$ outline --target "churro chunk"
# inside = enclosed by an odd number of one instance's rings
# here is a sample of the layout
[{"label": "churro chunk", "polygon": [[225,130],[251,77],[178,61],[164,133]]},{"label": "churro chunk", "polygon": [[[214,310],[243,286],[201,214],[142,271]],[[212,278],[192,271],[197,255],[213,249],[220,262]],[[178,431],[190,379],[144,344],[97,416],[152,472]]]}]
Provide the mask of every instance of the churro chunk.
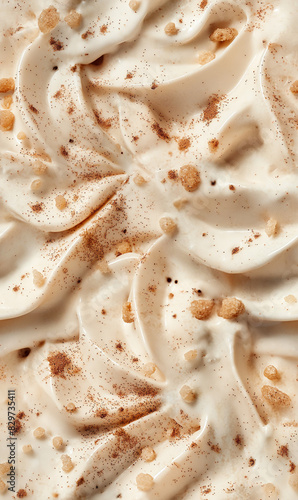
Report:
[{"label": "churro chunk", "polygon": [[142,459],[147,462],[152,462],[156,457],[156,453],[153,448],[149,447],[146,447],[142,449],[141,456]]},{"label": "churro chunk", "polygon": [[175,232],[177,228],[177,226],[173,219],[169,217],[162,217],[159,222],[161,230],[166,234],[171,234]]},{"label": "churro chunk", "polygon": [[182,185],[186,191],[191,192],[195,191],[199,186],[201,182],[199,170],[194,166],[192,165],[185,165],[180,168],[179,174],[179,178]]},{"label": "churro chunk", "polygon": [[36,428],[33,432],[34,437],[37,439],[43,439],[45,436],[45,429],[41,427],[37,427],[39,428]]},{"label": "churro chunk", "polygon": [[278,408],[283,407],[287,407],[291,405],[291,398],[285,393],[276,388],[271,386],[266,385],[262,387],[262,395],[265,400],[271,405]]},{"label": "churro chunk", "polygon": [[200,65],[204,65],[209,63],[213,60],[214,60],[216,56],[215,55],[213,52],[208,51],[204,51],[199,54],[197,58],[198,62]]},{"label": "churro chunk", "polygon": [[238,34],[238,31],[234,28],[217,28],[209,37],[211,41],[216,42],[222,42],[231,41],[235,39]]},{"label": "churro chunk", "polygon": [[4,109],[9,109],[11,106],[13,102],[13,99],[11,95],[8,95],[6,96],[2,99],[1,104]]},{"label": "churro chunk", "polygon": [[22,449],[23,453],[28,454],[32,453],[33,450],[31,445],[29,444],[25,445],[23,445]]},{"label": "churro chunk", "polygon": [[275,218],[270,218],[267,222],[265,231],[268,236],[268,237],[275,236],[278,232],[279,226],[277,220],[273,219]]},{"label": "churro chunk", "polygon": [[245,307],[242,301],[234,297],[229,297],[231,298],[227,298],[223,299],[221,306],[218,312],[218,316],[219,316],[225,319],[233,319],[244,313],[245,309]]},{"label": "churro chunk", "polygon": [[10,470],[10,466],[11,467],[9,463],[7,462],[5,462],[0,464],[0,476],[6,475]]},{"label": "churro chunk", "polygon": [[132,323],[134,320],[134,314],[132,308],[131,302],[127,302],[123,305],[122,310],[122,317],[124,322],[127,323]]},{"label": "churro chunk", "polygon": [[184,357],[186,361],[192,361],[196,359],[197,359],[198,353],[198,352],[195,348],[194,350],[190,350],[185,353],[184,356]]},{"label": "churro chunk", "polygon": [[52,440],[53,447],[57,450],[61,450],[64,446],[64,443],[62,437],[58,436],[55,436]]},{"label": "churro chunk", "polygon": [[76,11],[75,10],[71,10],[65,17],[64,19],[70,28],[75,29],[79,27],[82,21],[82,15]]},{"label": "churro chunk", "polygon": [[265,368],[264,372],[264,376],[270,380],[278,380],[280,379],[280,375],[278,371],[275,366],[271,365],[269,365]]},{"label": "churro chunk", "polygon": [[57,9],[53,6],[49,6],[49,8],[43,10],[40,15],[38,19],[38,26],[41,32],[45,34],[49,33],[55,28],[58,23],[60,19],[59,13],[58,13]]},{"label": "churro chunk", "polygon": [[179,30],[176,26],[174,22],[170,22],[165,26],[164,30],[166,34],[166,35],[171,36],[177,35],[179,31]]},{"label": "churro chunk", "polygon": [[0,479],[0,493],[2,494],[6,492],[7,490],[7,485],[4,481]]},{"label": "churro chunk", "polygon": [[60,195],[58,195],[55,199],[55,203],[58,210],[63,211],[67,206],[67,201],[64,196]]},{"label": "churro chunk", "polygon": [[290,87],[290,89],[293,94],[298,94],[298,80],[297,80],[295,81],[294,81]]},{"label": "churro chunk", "polygon": [[183,385],[179,392],[181,397],[185,402],[190,403],[194,402],[196,400],[197,396],[196,392],[190,387],[187,385]]},{"label": "churro chunk", "polygon": [[14,114],[11,111],[7,110],[0,110],[0,130],[3,131],[8,131],[12,130],[14,124],[15,118]]},{"label": "churro chunk", "polygon": [[137,12],[139,10],[141,3],[140,1],[136,0],[130,0],[129,5],[130,8],[135,12]]},{"label": "churro chunk", "polygon": [[0,81],[0,93],[5,93],[10,91],[14,91],[15,87],[15,83],[13,78],[1,78]]},{"label": "churro chunk", "polygon": [[213,300],[205,299],[198,299],[200,300],[196,300],[192,301],[190,308],[191,313],[196,319],[200,320],[204,320],[208,319],[211,315],[214,307],[214,302]]},{"label": "churro chunk", "polygon": [[136,477],[136,481],[137,487],[138,489],[145,492],[149,491],[153,488],[154,482],[154,480],[152,476],[148,474],[141,473]]},{"label": "churro chunk", "polygon": [[43,286],[45,282],[45,278],[42,273],[41,274],[38,270],[34,269],[32,275],[33,273],[33,284],[38,287],[42,287]]},{"label": "churro chunk", "polygon": [[70,456],[65,454],[66,455],[61,455],[62,466],[62,470],[67,473],[71,471],[74,467],[74,463],[72,461]]}]

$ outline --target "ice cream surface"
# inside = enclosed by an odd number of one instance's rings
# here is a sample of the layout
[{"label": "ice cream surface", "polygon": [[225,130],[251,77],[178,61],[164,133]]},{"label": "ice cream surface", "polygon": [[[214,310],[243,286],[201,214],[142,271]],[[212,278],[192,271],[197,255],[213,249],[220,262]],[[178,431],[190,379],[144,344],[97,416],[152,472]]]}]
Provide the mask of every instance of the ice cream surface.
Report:
[{"label": "ice cream surface", "polygon": [[291,0],[37,0],[1,0],[0,115],[0,397],[0,494],[3,498],[137,500],[145,499],[176,500],[295,500],[298,496],[298,190],[298,81],[297,42],[298,2]]}]

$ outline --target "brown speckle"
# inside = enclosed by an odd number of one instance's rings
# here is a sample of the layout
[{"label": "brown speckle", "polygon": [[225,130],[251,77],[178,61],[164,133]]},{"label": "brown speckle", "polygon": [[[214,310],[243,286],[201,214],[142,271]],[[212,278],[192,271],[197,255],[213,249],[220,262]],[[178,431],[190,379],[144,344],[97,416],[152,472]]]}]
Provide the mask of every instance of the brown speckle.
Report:
[{"label": "brown speckle", "polygon": [[157,134],[159,138],[166,141],[166,142],[170,141],[170,137],[161,127],[156,121],[153,125],[152,123],[152,130]]}]

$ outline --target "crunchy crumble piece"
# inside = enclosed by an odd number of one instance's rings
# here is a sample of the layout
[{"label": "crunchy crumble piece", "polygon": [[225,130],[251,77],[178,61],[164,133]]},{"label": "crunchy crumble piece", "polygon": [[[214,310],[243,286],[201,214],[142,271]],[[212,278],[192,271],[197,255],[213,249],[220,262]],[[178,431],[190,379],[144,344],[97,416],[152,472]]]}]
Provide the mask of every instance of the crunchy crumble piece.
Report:
[{"label": "crunchy crumble piece", "polygon": [[218,316],[219,316],[225,319],[233,319],[244,313],[245,309],[244,305],[241,300],[238,299],[234,297],[229,297],[231,298],[227,298],[223,299],[221,306],[218,312]]},{"label": "crunchy crumble piece", "polygon": [[49,8],[43,10],[40,15],[38,19],[38,26],[41,32],[45,34],[49,33],[55,28],[58,23],[60,19],[59,13],[58,13],[57,9],[53,6],[49,6]]},{"label": "crunchy crumble piece", "polygon": [[62,437],[58,436],[55,436],[52,440],[53,447],[57,450],[61,450],[64,446],[64,443]]},{"label": "crunchy crumble piece", "polygon": [[41,427],[37,427],[39,428],[36,428],[33,432],[34,437],[37,439],[43,439],[45,436],[45,429]]},{"label": "crunchy crumble piece", "polygon": [[27,137],[25,133],[21,131],[17,134],[17,139],[22,140],[23,140],[27,139]]},{"label": "crunchy crumble piece", "polygon": [[197,397],[197,395],[195,391],[190,387],[186,385],[183,385],[179,392],[181,397],[184,401],[188,403],[192,403]]},{"label": "crunchy crumble piece", "polygon": [[143,366],[143,372],[145,376],[150,377],[153,375],[157,368],[155,364],[151,362],[150,362]]},{"label": "crunchy crumble piece", "polygon": [[0,466],[0,476],[6,475],[10,470],[11,466],[8,462],[4,462],[6,463],[1,463]]},{"label": "crunchy crumble piece", "polygon": [[72,413],[76,411],[77,409],[74,403],[71,402],[69,403],[65,406],[66,411]]},{"label": "crunchy crumble piece", "polygon": [[173,202],[173,206],[174,205],[176,209],[180,211],[185,205],[186,203],[187,205],[188,200],[186,199],[181,198],[176,200]]},{"label": "crunchy crumble piece", "polygon": [[32,273],[33,275],[33,284],[38,287],[42,287],[43,286],[45,282],[45,278],[42,273],[41,273],[35,269],[34,268]]},{"label": "crunchy crumble piece", "polygon": [[196,300],[192,301],[190,308],[191,313],[196,319],[201,320],[205,320],[209,318],[213,310],[214,306],[214,302],[213,300],[205,299],[198,299],[200,300]]},{"label": "crunchy crumble piece", "polygon": [[12,130],[14,123],[15,118],[14,115],[11,111],[7,110],[1,110],[0,113],[0,130],[3,131],[8,131]]},{"label": "crunchy crumble piece", "polygon": [[177,35],[179,31],[178,27],[177,29],[175,24],[176,23],[170,22],[165,26],[164,30],[166,34],[166,35],[171,36]]},{"label": "crunchy crumble piece", "polygon": [[136,477],[136,481],[137,487],[138,489],[145,492],[149,491],[153,488],[154,482],[154,480],[152,476],[148,474],[141,473]]},{"label": "crunchy crumble piece", "polygon": [[216,57],[214,53],[209,51],[205,51],[201,53],[200,53],[197,58],[199,64],[204,65],[210,62],[216,58],[214,57]]},{"label": "crunchy crumble piece", "polygon": [[64,19],[70,28],[74,29],[79,27],[81,23],[82,19],[82,15],[76,11],[75,10],[71,10],[65,17]]},{"label": "crunchy crumble piece", "polygon": [[156,457],[156,453],[153,448],[149,447],[146,447],[142,449],[141,456],[142,459],[147,462],[152,462]]},{"label": "crunchy crumble piece", "polygon": [[177,226],[173,219],[169,217],[162,217],[159,221],[160,227],[162,231],[166,234],[171,234],[175,232],[177,228]]},{"label": "crunchy crumble piece", "polygon": [[0,93],[4,93],[15,90],[15,83],[13,78],[1,78],[0,81]]},{"label": "crunchy crumble piece", "polygon": [[215,139],[213,139],[209,141],[208,142],[208,147],[210,152],[213,153],[217,151],[219,145],[219,141],[218,140],[214,138]]},{"label": "crunchy crumble piece", "polygon": [[130,8],[135,12],[137,12],[140,6],[141,2],[136,0],[130,0],[129,5]]},{"label": "crunchy crumble piece", "polygon": [[290,88],[290,89],[293,94],[298,94],[298,80],[295,80],[297,81],[293,82]]},{"label": "crunchy crumble piece", "polygon": [[128,253],[132,252],[132,248],[130,242],[126,240],[119,243],[116,247],[116,256],[119,256]]},{"label": "crunchy crumble piece", "polygon": [[180,168],[179,173],[179,178],[182,185],[186,191],[191,192],[195,191],[199,186],[201,182],[200,175],[198,170],[195,166],[191,165],[185,165]]},{"label": "crunchy crumble piece", "polygon": [[68,473],[69,472],[74,468],[74,465],[70,457],[70,456],[66,455],[61,455],[62,467],[62,469],[63,471]]},{"label": "crunchy crumble piece", "polygon": [[291,405],[291,398],[285,393],[276,388],[271,386],[266,385],[262,387],[262,395],[265,400],[270,404],[273,406],[278,407],[286,407]]},{"label": "crunchy crumble piece", "polygon": [[17,493],[17,498],[23,498],[27,497],[27,493],[26,490],[22,489],[19,489]]},{"label": "crunchy crumble piece", "polygon": [[127,323],[132,323],[134,320],[134,314],[133,314],[131,302],[125,302],[122,308],[122,317],[124,322]]},{"label": "crunchy crumble piece", "polygon": [[12,96],[8,95],[9,96],[6,96],[2,99],[1,104],[3,108],[8,109],[10,108],[13,102],[13,100]]},{"label": "crunchy crumble piece", "polygon": [[292,474],[291,475],[289,479],[289,484],[294,490],[294,491],[298,492],[298,470],[297,470]]},{"label": "crunchy crumble piece", "polygon": [[264,370],[264,376],[269,379],[272,380],[278,380],[280,379],[280,375],[278,371],[275,366],[271,365],[268,365]]},{"label": "crunchy crumble piece", "polygon": [[195,350],[191,350],[185,353],[184,356],[185,360],[187,361],[191,361],[197,358],[198,353],[196,349]]},{"label": "crunchy crumble piece", "polygon": [[268,237],[275,236],[278,232],[279,227],[278,223],[275,219],[271,218],[267,221],[267,222],[265,231],[268,236]]},{"label": "crunchy crumble piece", "polygon": [[284,298],[285,302],[289,303],[290,304],[298,303],[297,302],[297,298],[293,295],[289,294],[291,295],[289,295]]},{"label": "crunchy crumble piece", "polygon": [[235,39],[238,34],[238,31],[234,28],[217,28],[209,37],[211,41],[216,42],[222,42],[231,41]]},{"label": "crunchy crumble piece", "polygon": [[55,199],[55,203],[58,210],[63,211],[67,206],[67,201],[64,196],[60,195],[58,195]]},{"label": "crunchy crumble piece", "polygon": [[139,174],[136,174],[133,179],[134,183],[138,186],[140,186],[147,182],[145,178]]},{"label": "crunchy crumble piece", "polygon": [[34,179],[36,180],[32,181],[30,188],[33,193],[36,192],[40,191],[42,187],[42,181],[39,179]]},{"label": "crunchy crumble piece", "polygon": [[33,450],[31,445],[29,444],[25,445],[22,448],[23,453],[28,454],[32,453]]},{"label": "crunchy crumble piece", "polygon": [[37,160],[32,164],[32,168],[35,174],[37,175],[41,175],[46,173],[48,167],[43,163],[39,160]]},{"label": "crunchy crumble piece", "polygon": [[6,493],[7,488],[7,484],[4,481],[0,480],[0,492],[2,495],[5,491]]}]

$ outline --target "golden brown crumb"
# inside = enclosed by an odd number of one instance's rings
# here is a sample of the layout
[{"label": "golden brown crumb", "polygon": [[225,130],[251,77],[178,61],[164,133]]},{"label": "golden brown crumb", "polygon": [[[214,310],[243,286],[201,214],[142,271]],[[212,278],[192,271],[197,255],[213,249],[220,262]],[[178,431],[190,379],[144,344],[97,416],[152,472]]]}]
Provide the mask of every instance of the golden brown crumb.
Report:
[{"label": "golden brown crumb", "polygon": [[39,427],[34,430],[33,434],[36,439],[43,439],[45,436],[45,429],[41,427]]},{"label": "golden brown crumb", "polygon": [[297,298],[293,295],[289,295],[284,298],[285,302],[289,303],[290,304],[298,303],[297,302]]},{"label": "golden brown crumb", "polygon": [[60,195],[58,195],[55,199],[55,203],[58,210],[63,211],[67,206],[67,201],[64,196]]},{"label": "golden brown crumb", "polygon": [[55,28],[58,23],[60,19],[60,18],[59,14],[57,10],[54,6],[50,6],[49,8],[43,10],[40,15],[38,19],[38,26],[41,32],[46,34],[50,32]]},{"label": "golden brown crumb", "polygon": [[188,403],[192,403],[197,397],[197,396],[196,392],[187,385],[183,385],[179,392],[181,397],[184,401]]},{"label": "golden brown crumb", "polygon": [[120,243],[116,246],[116,256],[120,256],[120,255],[132,252],[132,248],[130,242],[128,241],[124,241]]},{"label": "golden brown crumb", "polygon": [[155,364],[150,362],[146,364],[145,364],[143,368],[143,372],[145,376],[150,377],[153,375],[157,368]]},{"label": "golden brown crumb", "polygon": [[25,140],[27,137],[25,133],[21,131],[21,133],[20,131],[17,135],[17,138],[20,140]]},{"label": "golden brown crumb", "polygon": [[165,32],[168,36],[172,36],[177,35],[177,34],[179,31],[178,27],[177,29],[175,23],[171,22],[170,22],[165,26],[164,30]]},{"label": "golden brown crumb", "polygon": [[141,473],[136,477],[136,481],[137,487],[138,489],[145,492],[149,491],[153,488],[154,482],[154,480],[152,476],[148,474]]},{"label": "golden brown crumb", "polygon": [[140,6],[140,1],[134,0],[130,0],[129,5],[130,8],[135,12],[137,12]]},{"label": "golden brown crumb", "polygon": [[271,386],[266,385],[262,387],[262,395],[265,400],[270,404],[273,406],[278,407],[285,407],[290,406],[291,402],[291,398],[285,393],[276,388]]},{"label": "golden brown crumb", "polygon": [[72,413],[76,411],[77,408],[76,407],[74,404],[75,403],[68,403],[65,407],[67,412],[68,412]]},{"label": "golden brown crumb", "polygon": [[15,83],[13,78],[3,78],[1,79],[0,80],[0,93],[5,93],[9,91],[14,91],[15,87]]},{"label": "golden brown crumb", "polygon": [[42,181],[39,179],[34,179],[36,180],[32,181],[30,188],[33,193],[36,192],[40,191],[42,187]]},{"label": "golden brown crumb", "polygon": [[142,449],[141,456],[142,459],[147,462],[151,462],[151,461],[155,460],[156,456],[156,452],[150,447],[146,447]]},{"label": "golden brown crumb", "polygon": [[298,80],[295,80],[297,81],[293,82],[290,88],[290,89],[293,94],[298,94]]},{"label": "golden brown crumb", "polygon": [[8,95],[10,96],[6,96],[2,99],[1,104],[3,108],[8,109],[10,108],[13,102],[13,100],[12,96]]},{"label": "golden brown crumb", "polygon": [[185,205],[186,203],[187,205],[188,200],[186,199],[181,198],[176,200],[173,202],[173,206],[174,205],[176,209],[180,211]]},{"label": "golden brown crumb", "polygon": [[262,489],[264,493],[265,497],[266,500],[278,500],[278,491],[276,487],[271,483],[267,483],[267,484],[262,485]]},{"label": "golden brown crumb", "polygon": [[30,454],[32,451],[33,450],[31,445],[29,444],[25,445],[22,448],[23,453],[28,454]]},{"label": "golden brown crumb", "polygon": [[197,59],[199,64],[204,65],[210,62],[216,58],[214,57],[216,57],[214,53],[209,51],[205,51],[199,54]]},{"label": "golden brown crumb", "polygon": [[70,28],[74,29],[79,27],[81,23],[82,19],[82,15],[76,11],[75,10],[71,10],[65,17],[64,19],[67,24],[68,24]]},{"label": "golden brown crumb", "polygon": [[1,494],[5,492],[6,492],[7,488],[7,484],[4,481],[0,480],[0,492]]},{"label": "golden brown crumb", "polygon": [[61,450],[64,446],[64,443],[62,437],[58,436],[55,436],[52,440],[53,447],[57,450]]},{"label": "golden brown crumb", "polygon": [[171,234],[175,232],[177,228],[177,226],[173,219],[169,217],[162,217],[159,221],[160,227],[162,231],[166,234]]},{"label": "golden brown crumb", "polygon": [[45,281],[45,279],[42,273],[41,273],[35,269],[34,269],[32,273],[33,275],[33,284],[38,287],[42,287],[44,285]]},{"label": "golden brown crumb", "polygon": [[200,300],[196,300],[192,301],[190,308],[191,313],[196,319],[201,320],[205,320],[209,318],[213,310],[214,306],[214,302],[213,300],[205,299],[198,299]]},{"label": "golden brown crumb", "polygon": [[191,361],[197,358],[198,353],[196,349],[195,350],[191,350],[185,353],[184,356],[185,360],[190,361]]},{"label": "golden brown crumb", "polygon": [[294,490],[294,491],[298,492],[298,470],[297,470],[292,474],[291,475],[289,479],[289,484]]},{"label": "golden brown crumb", "polygon": [[217,28],[209,37],[211,41],[216,42],[221,42],[230,41],[234,40],[237,35],[238,35],[238,31],[234,28]]},{"label": "golden brown crumb", "polygon": [[214,138],[215,139],[210,140],[208,143],[209,151],[212,153],[216,152],[216,149],[217,151],[219,145],[219,141],[218,140]]},{"label": "golden brown crumb", "polygon": [[276,380],[280,379],[280,375],[278,371],[275,366],[271,365],[269,365],[265,368],[264,372],[264,376],[269,379],[272,380]]},{"label": "golden brown crumb", "polygon": [[124,322],[127,323],[132,323],[134,320],[134,315],[132,310],[132,306],[130,302],[125,302],[122,308],[122,317]]},{"label": "golden brown crumb", "polygon": [[234,297],[229,297],[231,298],[227,298],[223,299],[221,306],[218,312],[218,316],[219,316],[225,319],[233,319],[244,313],[245,309],[244,304],[238,299]]},{"label": "golden brown crumb", "polygon": [[9,463],[7,462],[3,463],[1,463],[0,466],[0,476],[6,475],[10,470],[10,466],[11,467]]},{"label": "golden brown crumb", "polygon": [[139,174],[136,174],[133,179],[134,183],[138,186],[140,186],[147,182],[144,178],[144,177]]},{"label": "golden brown crumb", "polygon": [[71,459],[68,455],[61,455],[62,467],[62,469],[63,471],[68,473],[69,472],[74,468],[74,465]]},{"label": "golden brown crumb", "polygon": [[39,160],[37,160],[32,164],[32,168],[35,174],[37,175],[41,175],[46,173],[48,166],[43,163]]},{"label": "golden brown crumb", "polygon": [[271,218],[267,221],[265,232],[269,237],[274,236],[278,233],[279,226],[277,221],[275,219]]},{"label": "golden brown crumb", "polygon": [[191,165],[186,165],[182,167],[181,166],[179,173],[179,178],[182,185],[186,191],[191,192],[195,191],[199,186],[201,182],[200,175],[198,170],[195,166]]},{"label": "golden brown crumb", "polygon": [[11,111],[7,110],[1,110],[0,113],[0,130],[3,131],[8,131],[12,130],[14,123],[15,118],[14,115]]}]

